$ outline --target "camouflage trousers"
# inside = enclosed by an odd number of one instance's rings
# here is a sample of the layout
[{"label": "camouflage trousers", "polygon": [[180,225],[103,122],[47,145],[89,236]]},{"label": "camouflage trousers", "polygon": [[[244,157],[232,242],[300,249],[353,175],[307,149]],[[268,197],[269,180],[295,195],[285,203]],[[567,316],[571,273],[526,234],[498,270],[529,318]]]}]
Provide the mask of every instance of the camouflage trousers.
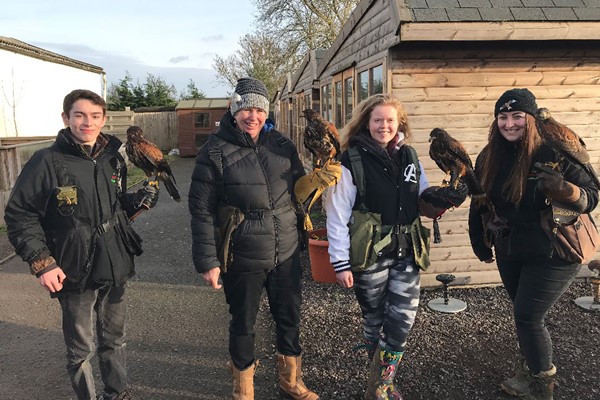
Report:
[{"label": "camouflage trousers", "polygon": [[386,349],[399,352],[404,351],[408,335],[414,323],[419,303],[420,289],[420,271],[412,255],[400,259],[390,258],[380,259],[370,267],[360,272],[354,272],[354,286],[355,294],[361,309],[363,320],[364,338],[370,341],[378,341]]}]

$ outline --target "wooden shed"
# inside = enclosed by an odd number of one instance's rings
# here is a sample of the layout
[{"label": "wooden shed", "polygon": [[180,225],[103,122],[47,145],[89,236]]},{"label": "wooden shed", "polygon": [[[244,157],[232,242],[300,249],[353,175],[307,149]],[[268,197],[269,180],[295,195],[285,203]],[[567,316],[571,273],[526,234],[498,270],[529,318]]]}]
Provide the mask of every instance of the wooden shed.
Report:
[{"label": "wooden shed", "polygon": [[201,99],[183,100],[178,103],[176,107],[176,112],[178,120],[178,139],[180,156],[195,156],[199,147],[207,140],[209,134],[215,131],[218,126],[221,119],[227,110],[228,106],[228,98],[209,98],[207,99]]},{"label": "wooden shed", "polygon": [[300,155],[306,165],[311,165],[312,155],[304,148],[303,141],[303,134],[306,122],[301,116],[304,109],[311,108],[320,111],[320,105],[319,82],[317,78],[318,63],[322,60],[326,52],[325,50],[311,50],[304,58],[298,68],[293,75],[289,74],[283,86],[278,93],[274,101],[276,113],[276,120],[278,123],[278,127],[288,134],[298,149]]},{"label": "wooden shed", "polygon": [[[440,183],[444,175],[428,157],[428,135],[433,127],[443,127],[464,143],[473,160],[487,142],[495,101],[505,90],[516,87],[527,87],[537,96],[539,106],[549,108],[555,118],[571,127],[583,137],[587,144],[596,171],[600,170],[600,138],[597,131],[600,121],[600,1],[516,0],[498,2],[491,0],[361,0],[332,46],[318,65],[317,78],[320,89],[321,113],[341,129],[350,111],[361,100],[374,93],[391,93],[402,101],[408,113],[413,135],[412,145],[417,149],[431,185]],[[483,264],[474,255],[469,245],[467,217],[469,204],[468,200],[463,206],[444,215],[440,221],[443,243],[432,245],[432,267],[423,276],[423,286],[436,285],[435,274],[454,273],[458,283],[469,284],[496,283],[500,281],[495,264]],[[600,221],[600,208],[592,214]]]}]

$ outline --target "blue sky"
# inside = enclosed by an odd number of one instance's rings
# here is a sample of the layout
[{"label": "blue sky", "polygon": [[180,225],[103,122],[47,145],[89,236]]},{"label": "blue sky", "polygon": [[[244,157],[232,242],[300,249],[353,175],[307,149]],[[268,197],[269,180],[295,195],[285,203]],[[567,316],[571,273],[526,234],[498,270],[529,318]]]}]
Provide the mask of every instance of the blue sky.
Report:
[{"label": "blue sky", "polygon": [[129,71],[135,82],[145,83],[147,72],[160,76],[169,84],[174,84],[180,92],[184,90],[191,78],[208,97],[224,97],[232,90],[229,86],[217,85],[212,65],[215,54],[225,57],[233,53],[239,48],[238,41],[244,35],[252,32],[255,14],[253,5],[250,0],[230,0],[226,1],[202,0],[179,0],[171,1],[139,0],[83,2],[60,0],[15,0],[3,3],[0,15],[0,36],[11,37],[56,53],[101,67],[106,71],[108,83],[116,83],[125,76],[125,71]]}]

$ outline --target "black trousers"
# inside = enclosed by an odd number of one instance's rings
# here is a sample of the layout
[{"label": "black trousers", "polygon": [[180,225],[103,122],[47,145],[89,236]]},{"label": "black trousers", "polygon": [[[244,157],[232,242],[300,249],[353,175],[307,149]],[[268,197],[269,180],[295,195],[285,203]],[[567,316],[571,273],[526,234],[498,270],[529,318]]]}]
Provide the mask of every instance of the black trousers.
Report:
[{"label": "black trousers", "polygon": [[260,304],[263,288],[266,288],[270,310],[276,326],[276,342],[277,350],[281,355],[296,356],[301,354],[301,349],[299,341],[301,290],[301,277],[302,273],[298,251],[291,258],[269,271],[238,272],[231,270],[221,276],[231,319],[229,330],[229,352],[233,363],[238,369],[243,370],[250,366],[255,360],[255,324]]},{"label": "black trousers", "polygon": [[549,370],[553,364],[552,343],[545,321],[549,311],[567,289],[573,281],[581,267],[581,264],[571,264],[551,259],[544,260],[536,259],[530,260],[526,255],[518,256],[509,256],[505,254],[497,254],[497,263],[502,281],[512,302],[518,340],[521,351],[530,369],[535,373]]}]

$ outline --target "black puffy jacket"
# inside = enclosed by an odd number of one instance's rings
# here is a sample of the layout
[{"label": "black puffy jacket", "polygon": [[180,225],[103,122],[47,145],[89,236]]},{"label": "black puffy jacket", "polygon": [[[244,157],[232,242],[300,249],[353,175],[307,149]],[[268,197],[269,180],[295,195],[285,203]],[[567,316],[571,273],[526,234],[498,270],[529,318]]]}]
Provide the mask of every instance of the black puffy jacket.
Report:
[{"label": "black puffy jacket", "polygon": [[[228,111],[221,120],[219,130],[210,136],[208,142],[201,148],[197,157],[189,194],[189,208],[192,218],[191,224],[193,244],[192,249],[194,265],[200,274],[221,265],[217,258],[217,243],[215,237],[216,217],[219,195],[229,204],[242,210],[246,218],[232,235],[233,264],[228,268],[239,271],[268,270],[290,258],[298,248],[299,240],[296,211],[293,200],[293,187],[297,179],[305,174],[295,146],[291,141],[272,128],[270,121],[266,123],[256,144],[248,134],[238,129],[233,122],[233,118]],[[218,183],[219,169],[211,159],[210,152],[217,153],[222,163],[222,184]]]},{"label": "black puffy jacket", "polygon": [[[60,131],[53,145],[36,152],[25,165],[15,185],[5,211],[5,217],[9,238],[17,253],[27,262],[51,255],[67,276],[63,289],[59,294],[106,284],[120,286],[134,274],[134,253],[138,252],[132,242],[140,239],[128,222],[127,216],[135,212],[132,202],[133,197],[125,192],[126,184],[126,167],[118,152],[121,142],[114,136],[100,134],[92,157],[82,147],[73,141],[68,128]],[[57,188],[61,186],[75,186],[77,195],[76,205],[60,202]]]}]

